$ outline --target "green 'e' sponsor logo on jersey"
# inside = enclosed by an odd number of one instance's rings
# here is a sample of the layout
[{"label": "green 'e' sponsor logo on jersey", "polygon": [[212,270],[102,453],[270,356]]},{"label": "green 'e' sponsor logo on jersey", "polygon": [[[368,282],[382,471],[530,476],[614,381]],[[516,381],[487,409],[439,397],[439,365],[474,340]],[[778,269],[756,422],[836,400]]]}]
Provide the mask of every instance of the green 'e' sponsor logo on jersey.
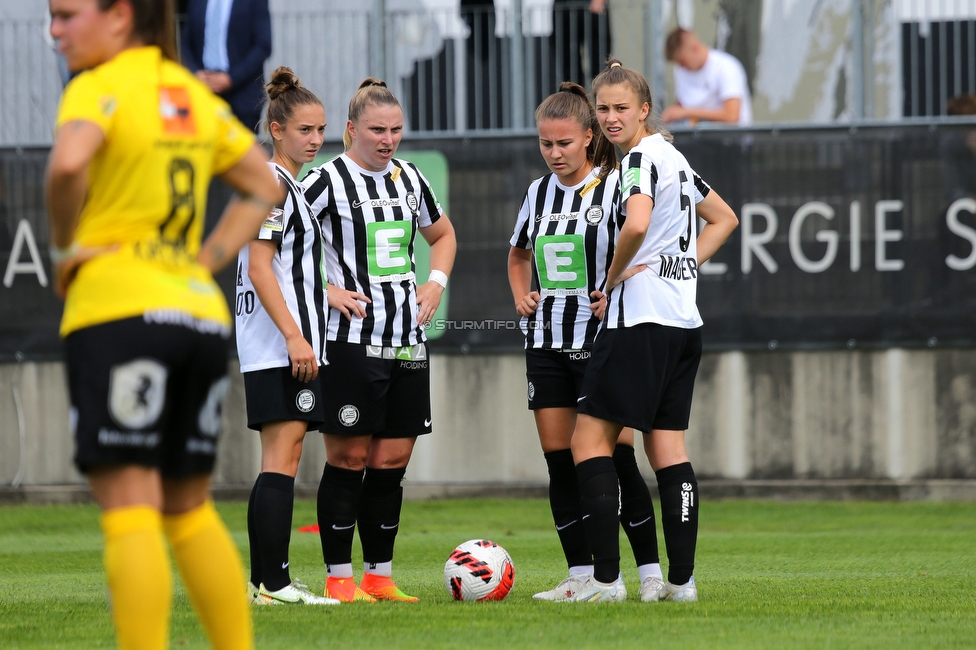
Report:
[{"label": "green 'e' sponsor logo on jersey", "polygon": [[577,234],[539,236],[535,242],[535,256],[543,295],[585,295],[587,282],[584,246],[584,236]]},{"label": "green 'e' sponsor logo on jersey", "polygon": [[370,282],[393,282],[412,279],[413,275],[411,260],[409,256],[409,244],[412,234],[413,222],[408,220],[398,220],[385,222],[366,223],[367,241],[367,254]]}]

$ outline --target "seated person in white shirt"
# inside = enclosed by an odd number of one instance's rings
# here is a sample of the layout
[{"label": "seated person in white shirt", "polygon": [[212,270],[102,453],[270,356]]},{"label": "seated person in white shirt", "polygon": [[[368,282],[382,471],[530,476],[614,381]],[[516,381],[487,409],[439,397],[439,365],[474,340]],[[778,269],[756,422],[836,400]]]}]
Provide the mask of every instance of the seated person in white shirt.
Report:
[{"label": "seated person in white shirt", "polygon": [[660,118],[665,122],[686,122],[694,125],[702,121],[720,122],[746,126],[752,123],[751,102],[744,68],[736,58],[722,51],[707,48],[694,33],[679,27],[670,32],[666,41],[665,53],[667,60],[675,62],[673,70],[674,75],[676,102],[664,109]]}]

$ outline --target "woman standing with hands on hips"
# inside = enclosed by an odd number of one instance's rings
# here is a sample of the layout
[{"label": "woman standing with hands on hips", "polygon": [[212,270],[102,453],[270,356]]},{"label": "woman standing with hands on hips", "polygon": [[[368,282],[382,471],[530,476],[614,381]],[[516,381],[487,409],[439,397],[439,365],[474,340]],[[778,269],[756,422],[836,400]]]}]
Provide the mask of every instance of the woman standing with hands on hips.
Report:
[{"label": "woman standing with hands on hips", "polygon": [[269,165],[285,191],[284,201],[269,213],[257,237],[239,253],[236,313],[238,354],[244,379],[249,428],[260,431],[261,469],[249,499],[247,519],[251,566],[248,591],[254,604],[339,604],[336,600],[316,595],[289,576],[289,549],[294,501],[294,485],[306,430],[320,427],[324,419],[319,371],[326,358],[325,265],[321,228],[311,211],[295,178],[303,164],[313,161],[323,141],[326,123],[323,105],[286,66],[277,68],[266,88],[268,98],[266,119],[275,152]]},{"label": "woman standing with hands on hips", "polygon": [[[242,588],[244,577],[239,552],[210,500],[209,486],[221,424],[221,409],[228,389],[227,348],[231,321],[224,298],[212,277],[256,232],[281,195],[264,153],[226,105],[177,62],[173,7],[169,0],[50,0],[51,32],[71,71],[79,73],[66,87],[58,113],[56,134],[47,169],[47,199],[56,290],[66,299],[60,333],[64,337],[77,467],[85,474],[101,513],[105,568],[117,641],[120,648],[167,648],[173,587],[167,541],[196,612],[213,648],[252,648],[251,616]],[[230,202],[214,231],[201,247],[207,189],[212,175],[219,175],[242,194]]]},{"label": "woman standing with hands on hips", "polygon": [[[328,573],[325,595],[344,602],[384,600],[414,602],[418,599],[401,591],[392,579],[392,561],[402,502],[402,480],[418,435],[431,433],[429,362],[424,327],[435,313],[454,261],[456,243],[453,227],[434,196],[427,180],[413,164],[393,157],[402,137],[403,115],[398,101],[381,80],[365,79],[350,102],[344,138],[345,153],[311,171],[302,182],[308,201],[323,227],[328,271],[328,365],[320,370],[324,396],[327,460],[318,494],[318,516],[324,558]],[[417,284],[414,253],[417,231],[430,244],[430,272],[427,283]],[[351,560],[353,533],[358,523],[366,572],[358,587],[354,581]]]},{"label": "woman standing with hands on hips", "polygon": [[[613,254],[614,216],[619,189],[615,150],[600,129],[594,109],[581,85],[565,81],[557,92],[542,102],[535,113],[541,153],[552,172],[531,183],[519,213],[508,261],[509,280],[526,339],[526,369],[529,407],[533,412],[550,477],[549,498],[556,530],[571,574],[552,589],[534,595],[537,600],[563,601],[572,597],[593,571],[593,561],[580,509],[580,494],[570,444],[577,417],[576,407],[587,362],[606,307],[606,298],[602,291]],[[624,430],[613,450],[613,461],[621,481],[620,518],[634,551],[642,580],[662,582],[652,501],[635,459],[632,429]]]},{"label": "woman standing with hands on hips", "polygon": [[[695,474],[685,449],[684,433],[689,421],[693,387],[701,355],[701,320],[696,303],[698,267],[715,253],[738,224],[734,212],[691,168],[681,153],[648,121],[653,107],[646,79],[612,59],[593,83],[598,118],[605,136],[625,153],[621,166],[617,235],[613,261],[607,273],[608,304],[604,316],[605,328],[596,339],[582,388],[572,446],[580,488],[582,509],[594,557],[594,574],[572,599],[579,602],[624,601],[627,593],[619,579],[619,547],[617,529],[618,477],[611,455],[621,429],[628,426],[644,432],[644,449],[657,478],[666,548],[669,560],[668,579],[658,590],[642,589],[641,600],[697,601],[697,590],[693,575],[698,526],[699,498]],[[697,232],[697,218],[706,221],[701,233]]]}]

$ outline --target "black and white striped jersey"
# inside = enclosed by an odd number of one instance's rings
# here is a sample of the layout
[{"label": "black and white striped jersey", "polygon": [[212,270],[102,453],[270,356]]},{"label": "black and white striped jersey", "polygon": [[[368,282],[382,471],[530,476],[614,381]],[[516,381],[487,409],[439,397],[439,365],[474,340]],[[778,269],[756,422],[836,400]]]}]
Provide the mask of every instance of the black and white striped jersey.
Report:
[{"label": "black and white striped jersey", "polygon": [[326,244],[326,259],[330,282],[347,290],[360,292],[370,298],[364,318],[353,317],[351,321],[334,309],[329,310],[328,339],[352,343],[398,347],[418,344],[427,338],[418,323],[414,247],[419,228],[430,226],[442,216],[443,212],[426,179],[412,163],[394,158],[383,172],[373,172],[362,168],[343,154],[308,172],[302,183],[313,214],[320,220]]},{"label": "black and white striped jersey", "polygon": [[582,182],[572,187],[563,186],[552,172],[531,183],[521,207],[513,236],[510,242],[513,247],[532,250],[532,289],[540,293],[542,300],[531,318],[522,318],[521,325],[526,338],[526,348],[559,349],[590,349],[601,322],[589,310],[591,291],[604,289],[613,251],[614,223],[618,189],[618,172],[613,170],[602,180],[598,177],[599,169],[595,168]]},{"label": "black and white striped jersey", "polygon": [[[320,364],[324,364],[326,357],[326,286],[324,244],[320,224],[314,217],[304,197],[303,189],[284,168],[274,163],[269,164],[287,191],[283,203],[271,212],[259,231],[257,239],[276,242],[278,250],[272,261],[272,268],[289,311],[312,347]],[[284,338],[259,300],[249,277],[249,251],[247,245],[239,252],[235,311],[237,347],[242,372],[289,366],[290,362]]]},{"label": "black and white striped jersey", "polygon": [[613,288],[609,295],[605,323],[608,328],[625,327],[647,322],[689,329],[701,326],[702,322],[696,303],[698,267],[697,260],[697,217],[695,207],[711,189],[692,169],[683,155],[658,133],[644,138],[621,160],[619,206],[617,211],[618,233],[626,218],[626,200],[636,194],[646,194],[654,200],[651,223],[631,266],[646,264],[648,268]]}]

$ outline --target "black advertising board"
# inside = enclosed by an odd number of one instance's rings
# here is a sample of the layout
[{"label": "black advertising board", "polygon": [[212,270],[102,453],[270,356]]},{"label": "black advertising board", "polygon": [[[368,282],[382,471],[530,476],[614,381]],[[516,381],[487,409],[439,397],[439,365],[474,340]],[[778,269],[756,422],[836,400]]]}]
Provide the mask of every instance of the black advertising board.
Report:
[{"label": "black advertising board", "polygon": [[[831,128],[704,130],[675,133],[675,143],[699,174],[737,211],[741,225],[713,261],[701,268],[698,302],[705,321],[705,344],[709,349],[764,349],[959,346],[976,345],[976,123],[934,122],[924,124]],[[431,344],[446,353],[515,350],[522,345],[506,274],[506,261],[516,214],[528,183],[546,171],[534,138],[483,138],[416,141],[406,137],[403,150],[440,152],[447,161],[451,217],[458,236],[458,255],[451,281],[447,316],[431,325],[441,330]],[[61,349],[55,333],[61,308],[50,287],[47,228],[43,207],[44,150],[0,150],[0,358],[57,356]]]}]

